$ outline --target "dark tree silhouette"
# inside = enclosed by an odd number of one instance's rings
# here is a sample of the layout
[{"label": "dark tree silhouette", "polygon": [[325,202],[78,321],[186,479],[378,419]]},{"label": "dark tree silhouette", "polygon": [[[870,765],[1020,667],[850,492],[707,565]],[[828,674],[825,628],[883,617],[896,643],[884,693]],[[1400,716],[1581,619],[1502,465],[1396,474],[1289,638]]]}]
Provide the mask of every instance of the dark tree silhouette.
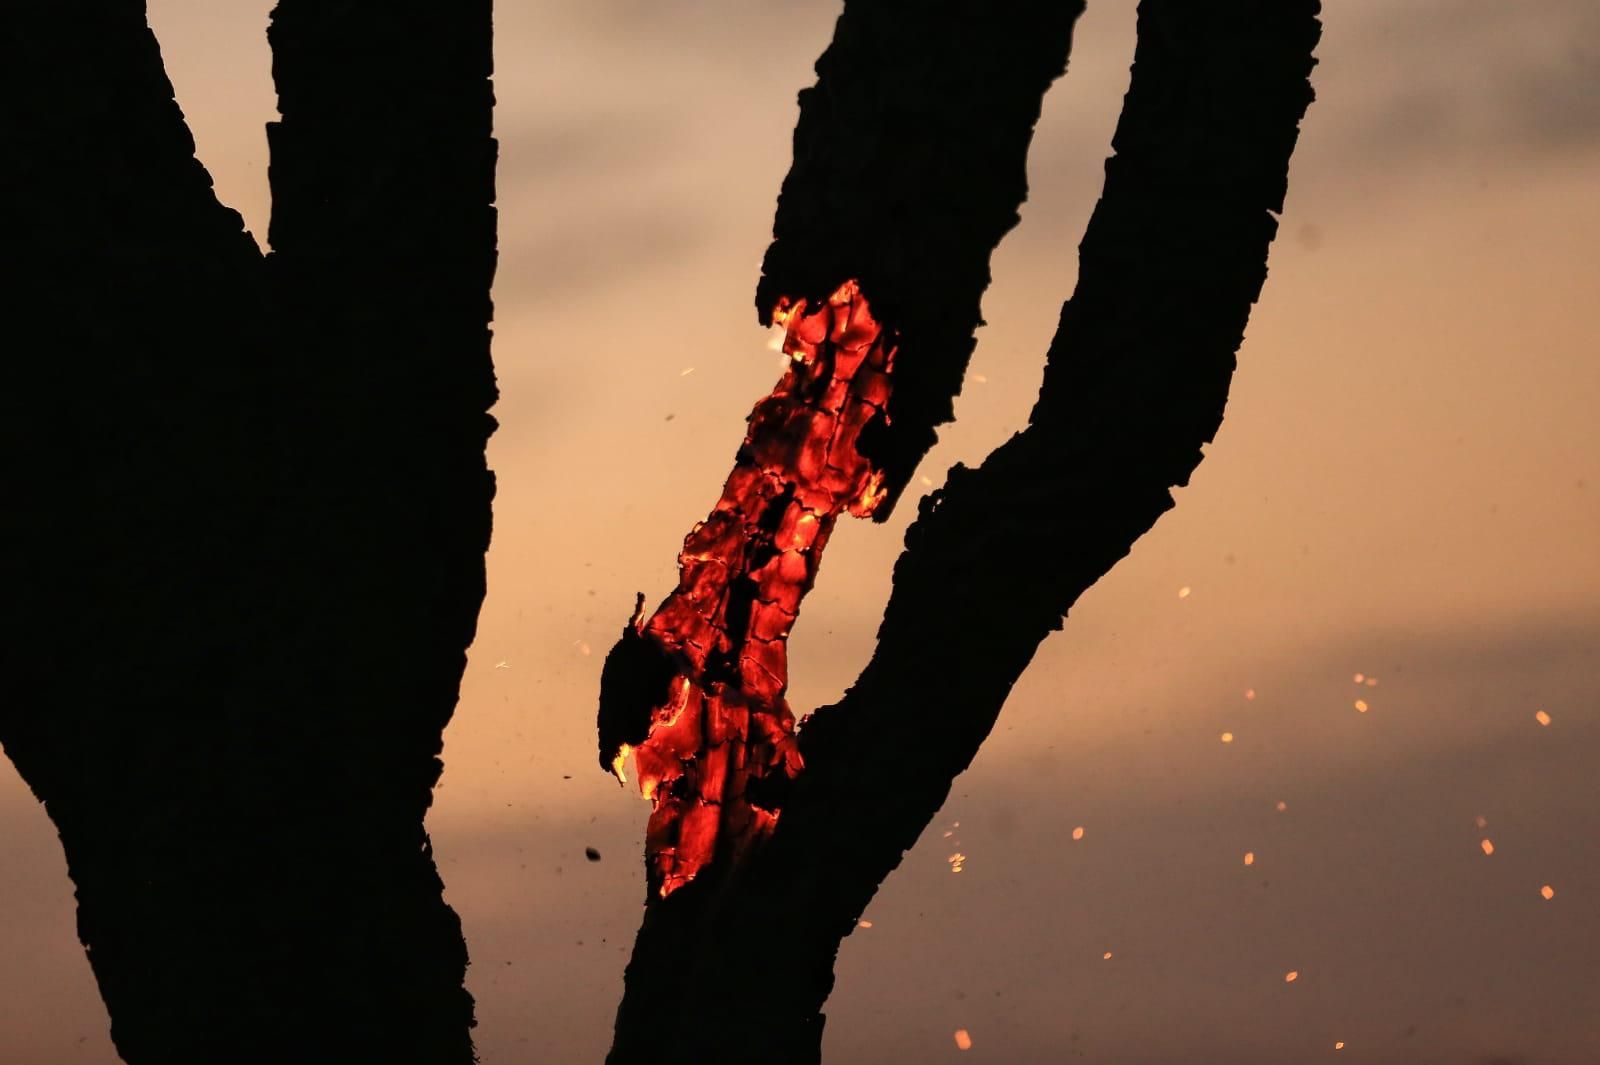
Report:
[{"label": "dark tree silhouette", "polygon": [[[1011,687],[1071,606],[1172,504],[1171,487],[1185,485],[1220,424],[1242,331],[1263,283],[1320,33],[1318,0],[1142,0],[1132,77],[1101,196],[1081,245],[1079,278],[1048,353],[1044,384],[1028,424],[973,471],[957,465],[909,530],[872,659],[839,704],[818,710],[797,734],[805,768],[771,802],[776,826],[736,861],[725,849],[687,885],[650,899],[630,963],[610,1063],[817,1062],[836,953],[878,887],[931,820],[991,729]],[[1023,191],[1023,157],[1044,89],[1063,66],[1076,5],[1041,2],[984,6],[904,0],[848,0],[814,87],[802,94],[793,168],[785,183],[756,304],[765,321],[780,295],[816,299],[855,277],[878,319],[900,332],[889,432],[870,446],[896,491],[931,444],[964,372],[991,251],[1013,220]],[[626,649],[608,662],[601,707],[648,693],[654,681]]]},{"label": "dark tree silhouette", "polygon": [[0,588],[0,741],[58,827],[77,889],[80,933],[110,1012],[115,1046],[132,1065],[323,1060],[470,1063],[472,1014],[459,921],[445,904],[422,823],[482,595],[493,483],[483,459],[495,389],[489,357],[489,289],[495,263],[490,2],[281,0],[270,30],[282,121],[271,126],[272,254],[262,257],[235,213],[216,202],[166,78],[141,0],[63,0],[10,6],[0,24],[0,220],[6,385],[0,392]]},{"label": "dark tree silhouette", "polygon": [[[282,122],[272,125],[272,254],[262,256],[197,161],[139,0],[64,0],[19,6],[0,22],[0,211],[7,382],[0,394],[0,626],[0,741],[58,826],[79,898],[80,932],[110,1012],[117,1050],[133,1065],[321,1060],[471,1062],[465,947],[421,826],[481,598],[493,483],[482,457],[495,393],[487,346],[495,241],[489,1],[280,0],[271,29]],[[957,467],[911,528],[873,659],[840,704],[820,710],[798,737],[806,769],[769,797],[782,821],[741,863],[724,860],[646,910],[619,1013],[613,1062],[816,1062],[837,946],[970,762],[1016,678],[1074,601],[1166,510],[1219,425],[1237,347],[1263,278],[1318,33],[1316,0],[1143,0],[1133,83],[1031,424],[973,471]],[[757,303],[768,317],[779,295],[816,301],[853,278],[903,345],[889,414],[861,438],[893,502],[949,413],[970,353],[991,251],[1017,217],[1027,146],[1045,88],[1063,69],[1077,3],[850,0],[807,94]]]}]

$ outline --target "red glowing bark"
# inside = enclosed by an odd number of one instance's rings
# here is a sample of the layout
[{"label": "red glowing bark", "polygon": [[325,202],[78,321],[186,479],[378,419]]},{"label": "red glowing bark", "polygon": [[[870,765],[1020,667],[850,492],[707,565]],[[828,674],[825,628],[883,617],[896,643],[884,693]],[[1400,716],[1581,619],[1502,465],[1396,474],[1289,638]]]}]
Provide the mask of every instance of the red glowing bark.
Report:
[{"label": "red glowing bark", "polygon": [[655,804],[646,836],[650,887],[664,896],[690,880],[720,853],[736,856],[777,823],[777,789],[803,766],[794,738],[794,717],[788,706],[786,641],[839,513],[868,517],[885,499],[882,473],[857,445],[865,427],[886,415],[895,350],[895,336],[875,320],[858,285],[851,280],[813,310],[805,300],[780,300],[772,317],[787,330],[782,348],[792,361],[774,390],[753,408],[745,441],[715,509],[684,540],[678,587],[647,621],[636,615],[632,627],[673,665],[664,700],[651,707],[645,739],[601,753],[625,781],[625,759],[632,752],[641,792]]}]

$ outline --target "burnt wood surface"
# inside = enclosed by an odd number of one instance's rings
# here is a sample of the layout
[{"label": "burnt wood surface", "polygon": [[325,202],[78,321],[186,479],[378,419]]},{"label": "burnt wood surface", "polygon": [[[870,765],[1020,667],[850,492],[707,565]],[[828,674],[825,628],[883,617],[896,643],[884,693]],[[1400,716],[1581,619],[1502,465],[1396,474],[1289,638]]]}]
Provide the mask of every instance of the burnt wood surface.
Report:
[{"label": "burnt wood surface", "polygon": [[460,924],[445,902],[422,823],[480,602],[493,482],[483,460],[494,393],[488,330],[495,238],[489,2],[281,0],[270,29],[282,121],[271,128],[274,252],[264,258],[234,212],[218,205],[165,75],[141,0],[17,5],[0,23],[0,144],[5,386],[0,392],[0,583],[0,741],[59,829],[79,901],[79,930],[110,1013],[116,1049],[130,1064],[310,1061],[470,1063],[472,1011]]},{"label": "burnt wood surface", "polygon": [[[1312,98],[1309,80],[1320,30],[1318,0],[1142,0],[1132,76],[1100,199],[1079,249],[1079,279],[1048,352],[1044,384],[1028,425],[974,469],[954,467],[945,486],[923,501],[896,570],[875,653],[842,701],[818,711],[798,734],[806,761],[769,842],[735,869],[723,868],[648,906],[629,966],[610,1062],[817,1062],[836,952],[875,892],[927,826],[991,729],[1012,685],[1079,596],[1115,564],[1173,503],[1171,488],[1185,485],[1219,426],[1246,321],[1262,286],[1300,120]],[[783,194],[792,203],[803,172],[839,172],[798,154],[814,141],[797,135],[797,161]],[[821,250],[797,276],[843,268]],[[848,201],[853,189],[826,193]]]}]

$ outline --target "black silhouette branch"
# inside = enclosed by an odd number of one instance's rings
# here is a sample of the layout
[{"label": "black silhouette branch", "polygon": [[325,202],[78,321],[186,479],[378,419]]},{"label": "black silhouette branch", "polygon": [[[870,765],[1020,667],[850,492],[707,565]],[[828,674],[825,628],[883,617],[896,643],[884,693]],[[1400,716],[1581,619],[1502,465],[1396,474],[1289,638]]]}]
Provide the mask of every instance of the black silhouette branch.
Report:
[{"label": "black silhouette branch", "polygon": [[[1028,425],[975,470],[956,466],[943,489],[926,499],[908,536],[872,659],[840,704],[819,710],[799,732],[805,762],[770,840],[748,860],[649,905],[629,970],[611,1061],[817,1061],[835,954],[879,886],[926,827],[989,733],[1012,686],[1072,605],[1173,504],[1171,488],[1185,485],[1219,426],[1248,314],[1261,289],[1300,120],[1312,98],[1309,81],[1320,31],[1318,0],[1236,0],[1200,6],[1179,0],[1142,0],[1135,60],[1103,192],[1080,248],[1080,278],[1048,353],[1045,381]],[[757,991],[759,1005],[737,1006],[722,992],[731,982]]]},{"label": "black silhouette branch", "polygon": [[873,516],[885,521],[914,469],[935,441],[937,426],[949,421],[981,323],[981,297],[990,280],[990,255],[1015,223],[1027,190],[1026,158],[1045,92],[1064,71],[1083,0],[1033,0],[977,7],[957,0],[846,3],[831,44],[817,61],[818,83],[801,92],[792,167],[784,182],[755,300],[762,323],[768,324],[779,297],[806,298],[813,306],[847,279],[858,279],[879,321],[893,324],[905,354],[890,397],[887,421],[869,426],[860,447],[884,475],[889,495]]},{"label": "black silhouette branch", "polygon": [[25,4],[0,24],[6,97],[0,203],[6,228],[6,316],[20,342],[8,346],[0,441],[6,490],[0,740],[59,827],[78,894],[80,931],[108,1006],[117,1050],[131,1063],[472,1060],[465,950],[456,916],[445,905],[422,823],[481,596],[493,485],[483,460],[494,387],[487,346],[495,241],[489,3],[283,1],[273,16],[274,71],[284,120],[272,130],[273,253],[263,261],[235,214],[217,205],[171,92],[140,2]]}]

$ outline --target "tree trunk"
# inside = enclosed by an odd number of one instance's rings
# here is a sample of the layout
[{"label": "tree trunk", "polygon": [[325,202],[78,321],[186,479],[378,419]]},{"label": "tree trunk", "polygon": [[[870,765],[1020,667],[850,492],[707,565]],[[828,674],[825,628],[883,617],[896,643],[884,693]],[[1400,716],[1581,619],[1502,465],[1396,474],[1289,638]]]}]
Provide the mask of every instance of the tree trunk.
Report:
[{"label": "tree trunk", "polygon": [[1,118],[0,211],[5,218],[9,344],[0,441],[6,489],[0,740],[59,828],[78,895],[80,932],[111,1015],[113,1040],[127,1062],[472,1061],[465,947],[436,871],[422,823],[481,598],[492,486],[483,455],[494,391],[487,330],[494,249],[489,4],[281,2],[272,29],[282,122],[272,127],[273,253],[263,260],[234,214],[214,201],[138,2],[29,5],[0,26],[7,110]]},{"label": "tree trunk", "polygon": [[[1308,80],[1320,31],[1318,0],[1233,0],[1201,6],[1182,0],[1142,0],[1135,61],[1103,193],[1080,248],[1079,280],[1051,346],[1040,398],[1026,427],[973,471],[957,465],[944,488],[925,499],[896,571],[875,654],[841,703],[818,711],[798,732],[804,762],[770,838],[736,867],[718,866],[664,899],[650,899],[627,974],[610,1062],[817,1062],[836,951],[886,876],[927,826],[991,729],[1009,690],[1070,607],[1172,504],[1171,487],[1185,484],[1219,426],[1247,316],[1261,288],[1300,119],[1312,97]],[[797,133],[797,158],[779,208],[778,244],[768,258],[769,279],[795,189],[821,170]],[[852,201],[854,173],[835,159],[833,199]],[[919,353],[907,335],[897,373],[920,374]],[[812,262],[822,288],[835,265],[819,250]],[[838,72],[824,61],[809,107]],[[841,47],[855,2],[841,21],[832,55]],[[918,260],[918,272],[937,276],[942,263]]]}]

